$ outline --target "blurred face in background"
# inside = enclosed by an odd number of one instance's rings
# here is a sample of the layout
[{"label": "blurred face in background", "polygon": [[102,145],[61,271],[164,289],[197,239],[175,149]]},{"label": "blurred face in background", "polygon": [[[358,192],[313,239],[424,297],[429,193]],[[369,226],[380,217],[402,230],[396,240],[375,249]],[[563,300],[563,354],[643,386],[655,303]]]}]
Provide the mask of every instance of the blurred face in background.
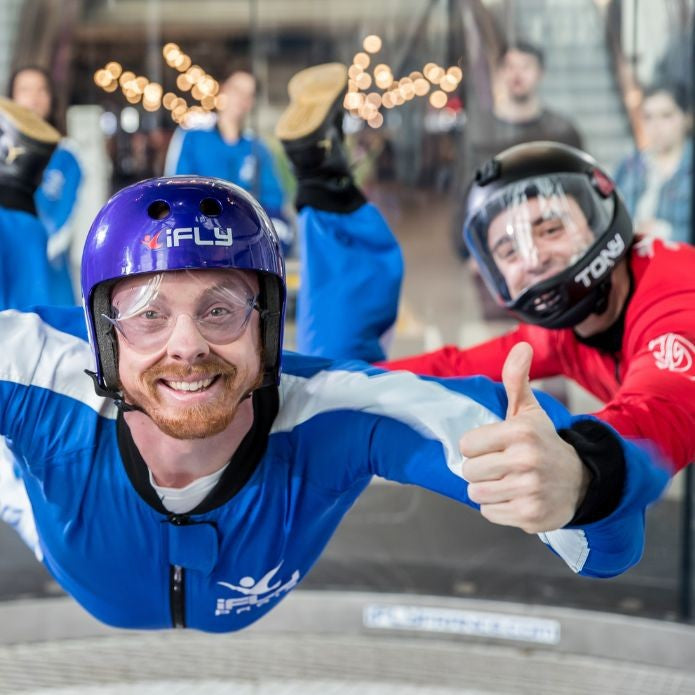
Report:
[{"label": "blurred face in background", "polygon": [[535,97],[538,85],[542,77],[543,71],[539,61],[535,55],[513,49],[506,52],[499,68],[499,76],[502,85],[507,95],[512,101],[523,102]]},{"label": "blurred face in background", "polygon": [[255,78],[249,73],[243,71],[239,71],[234,73],[223,83],[221,93],[224,98],[224,104],[222,112],[223,116],[227,119],[237,122],[243,121],[253,108],[255,100],[256,84]]},{"label": "blurred face in background", "polygon": [[645,98],[641,107],[641,111],[647,148],[657,154],[666,153],[683,147],[689,127],[689,116],[682,111],[670,93],[666,91],[659,91]]},{"label": "blurred face in background", "polygon": [[11,97],[15,102],[39,115],[41,118],[48,119],[51,111],[51,92],[45,76],[39,71],[32,69],[26,69],[19,72],[16,76],[13,84]]}]

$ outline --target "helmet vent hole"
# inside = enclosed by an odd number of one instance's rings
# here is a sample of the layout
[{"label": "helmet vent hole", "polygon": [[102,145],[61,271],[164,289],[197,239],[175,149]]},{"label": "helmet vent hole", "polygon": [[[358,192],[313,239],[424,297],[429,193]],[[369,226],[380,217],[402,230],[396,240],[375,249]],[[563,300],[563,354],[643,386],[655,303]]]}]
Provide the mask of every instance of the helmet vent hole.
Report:
[{"label": "helmet vent hole", "polygon": [[222,207],[221,203],[217,200],[213,198],[204,198],[200,203],[199,208],[201,213],[208,217],[216,217],[222,214]]},{"label": "helmet vent hole", "polygon": [[157,200],[150,204],[147,210],[148,215],[153,219],[157,220],[161,220],[167,217],[170,213],[170,207],[168,203],[162,200]]}]

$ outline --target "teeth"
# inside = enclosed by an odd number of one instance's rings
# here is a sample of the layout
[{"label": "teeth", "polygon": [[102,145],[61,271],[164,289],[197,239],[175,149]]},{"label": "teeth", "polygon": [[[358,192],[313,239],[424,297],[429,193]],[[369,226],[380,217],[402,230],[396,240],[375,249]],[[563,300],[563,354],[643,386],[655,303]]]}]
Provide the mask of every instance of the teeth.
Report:
[{"label": "teeth", "polygon": [[166,382],[169,387],[175,390],[192,392],[201,390],[207,388],[213,381],[215,377],[192,382],[178,381],[168,381]]}]

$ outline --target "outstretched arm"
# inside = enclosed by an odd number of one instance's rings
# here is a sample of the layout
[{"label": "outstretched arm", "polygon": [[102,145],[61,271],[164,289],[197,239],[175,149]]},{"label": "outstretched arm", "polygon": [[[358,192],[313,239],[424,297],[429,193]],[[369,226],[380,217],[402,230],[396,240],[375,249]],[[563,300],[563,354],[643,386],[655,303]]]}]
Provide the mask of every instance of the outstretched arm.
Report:
[{"label": "outstretched arm", "polygon": [[483,375],[500,382],[502,376],[502,367],[509,352],[516,343],[524,341],[533,345],[534,356],[530,372],[531,379],[544,378],[562,373],[562,366],[558,360],[558,354],[554,341],[552,332],[532,326],[522,324],[511,331],[473,346],[462,348],[452,345],[448,345],[432,352],[389,360],[379,363],[382,367],[392,371],[399,370],[406,370],[417,374],[444,377]]},{"label": "outstretched arm", "polygon": [[[420,456],[417,466],[392,462],[377,473],[418,484],[480,507],[484,516],[494,523],[519,527],[528,532],[536,532],[574,571],[593,576],[611,576],[624,571],[639,560],[644,546],[644,508],[660,495],[668,479],[668,473],[658,465],[652,452],[621,438],[608,426],[590,417],[572,417],[559,403],[541,394],[536,398],[528,385],[528,371],[532,353],[528,345],[522,344],[512,350],[504,369],[504,387],[481,380],[445,381],[447,388],[456,389],[458,384],[476,400],[478,409],[487,404],[489,417],[485,420],[480,413],[470,417],[470,407],[457,406],[454,397],[443,411],[444,420],[458,415],[460,430],[465,432],[459,443],[464,462],[452,452],[446,438],[451,429],[442,424],[436,435],[441,438],[449,470],[457,476],[445,480],[432,447],[429,461]],[[460,481],[469,483],[461,489]]]},{"label": "outstretched arm", "polygon": [[695,384],[695,342],[692,335],[686,336],[673,333],[666,333],[646,343],[644,347],[632,360],[619,389],[613,398],[595,415],[628,437],[653,442],[669,463],[673,472],[680,470],[689,464],[695,462]]}]

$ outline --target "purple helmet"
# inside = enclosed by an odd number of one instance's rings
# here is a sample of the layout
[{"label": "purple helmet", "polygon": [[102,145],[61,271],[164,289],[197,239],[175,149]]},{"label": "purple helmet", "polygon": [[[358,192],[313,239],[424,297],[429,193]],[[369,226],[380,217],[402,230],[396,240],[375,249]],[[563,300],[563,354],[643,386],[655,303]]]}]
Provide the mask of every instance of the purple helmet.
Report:
[{"label": "purple helmet", "polygon": [[237,269],[255,271],[259,277],[264,369],[264,385],[277,383],[279,378],[285,302],[285,271],[278,238],[267,215],[253,197],[237,186],[219,179],[190,176],[174,176],[147,180],[130,186],[115,194],[98,213],[86,238],[82,261],[81,281],[83,302],[91,346],[96,359],[96,381],[99,387],[110,393],[119,391],[117,344],[111,324],[101,316],[110,314],[111,288],[122,278],[145,273],[190,269]]}]

